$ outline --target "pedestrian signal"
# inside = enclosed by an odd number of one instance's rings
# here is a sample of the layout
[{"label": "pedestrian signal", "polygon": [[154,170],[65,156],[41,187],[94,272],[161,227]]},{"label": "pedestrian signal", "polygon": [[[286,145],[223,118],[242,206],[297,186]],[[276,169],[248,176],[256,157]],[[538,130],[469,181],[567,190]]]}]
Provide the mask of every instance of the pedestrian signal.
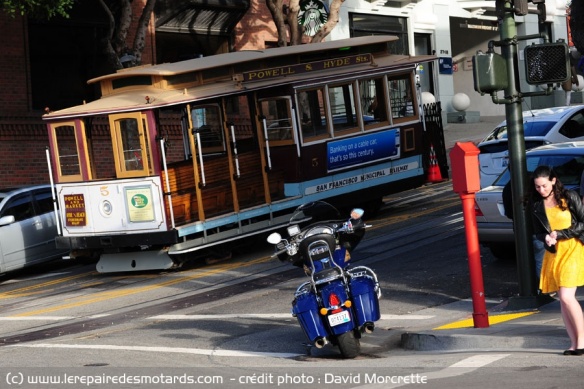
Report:
[{"label": "pedestrian signal", "polygon": [[570,69],[569,52],[567,44],[564,42],[533,44],[524,48],[524,54],[526,69],[526,80],[528,84],[535,85],[542,84],[561,83],[567,81],[571,77]]}]

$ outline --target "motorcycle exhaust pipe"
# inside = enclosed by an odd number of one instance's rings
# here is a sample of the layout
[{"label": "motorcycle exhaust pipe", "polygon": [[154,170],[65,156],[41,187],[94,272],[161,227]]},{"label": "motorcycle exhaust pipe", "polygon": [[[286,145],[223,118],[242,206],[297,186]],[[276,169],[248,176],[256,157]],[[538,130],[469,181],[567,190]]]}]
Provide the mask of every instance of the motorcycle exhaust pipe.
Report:
[{"label": "motorcycle exhaust pipe", "polygon": [[369,322],[364,324],[363,329],[365,333],[369,334],[373,333],[375,328],[374,323]]},{"label": "motorcycle exhaust pipe", "polygon": [[325,337],[320,337],[315,340],[314,344],[316,348],[320,349],[322,348],[328,343]]}]

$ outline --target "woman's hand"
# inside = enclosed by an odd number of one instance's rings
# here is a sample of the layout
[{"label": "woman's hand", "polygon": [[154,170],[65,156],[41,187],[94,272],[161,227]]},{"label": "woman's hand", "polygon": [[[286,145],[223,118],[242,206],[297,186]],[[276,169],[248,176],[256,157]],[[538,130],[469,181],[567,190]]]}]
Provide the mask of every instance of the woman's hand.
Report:
[{"label": "woman's hand", "polygon": [[557,233],[556,231],[552,231],[551,233],[546,235],[545,238],[545,242],[547,246],[552,246],[556,244],[557,242]]}]

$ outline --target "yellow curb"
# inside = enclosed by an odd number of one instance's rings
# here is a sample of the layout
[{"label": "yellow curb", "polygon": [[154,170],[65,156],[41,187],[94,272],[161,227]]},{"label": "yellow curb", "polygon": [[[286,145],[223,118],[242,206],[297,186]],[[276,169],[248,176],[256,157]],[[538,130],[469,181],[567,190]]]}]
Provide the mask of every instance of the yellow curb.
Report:
[{"label": "yellow curb", "polygon": [[[492,325],[504,322],[538,313],[538,311],[534,311],[530,312],[526,312],[505,314],[495,315],[488,317],[489,325]],[[433,330],[442,330],[451,329],[466,328],[470,328],[474,327],[474,319],[470,318],[451,323],[434,328]]]}]

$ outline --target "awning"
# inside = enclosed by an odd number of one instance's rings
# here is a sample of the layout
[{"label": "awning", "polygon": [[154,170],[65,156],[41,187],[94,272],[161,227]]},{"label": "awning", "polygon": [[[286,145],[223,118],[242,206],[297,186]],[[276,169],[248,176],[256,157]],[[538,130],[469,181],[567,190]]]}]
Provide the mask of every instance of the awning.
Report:
[{"label": "awning", "polygon": [[193,0],[189,1],[181,0],[168,0],[157,2],[156,13],[156,32],[180,33],[185,34],[225,35],[229,35],[241,19],[245,14],[249,8],[249,0]]}]

